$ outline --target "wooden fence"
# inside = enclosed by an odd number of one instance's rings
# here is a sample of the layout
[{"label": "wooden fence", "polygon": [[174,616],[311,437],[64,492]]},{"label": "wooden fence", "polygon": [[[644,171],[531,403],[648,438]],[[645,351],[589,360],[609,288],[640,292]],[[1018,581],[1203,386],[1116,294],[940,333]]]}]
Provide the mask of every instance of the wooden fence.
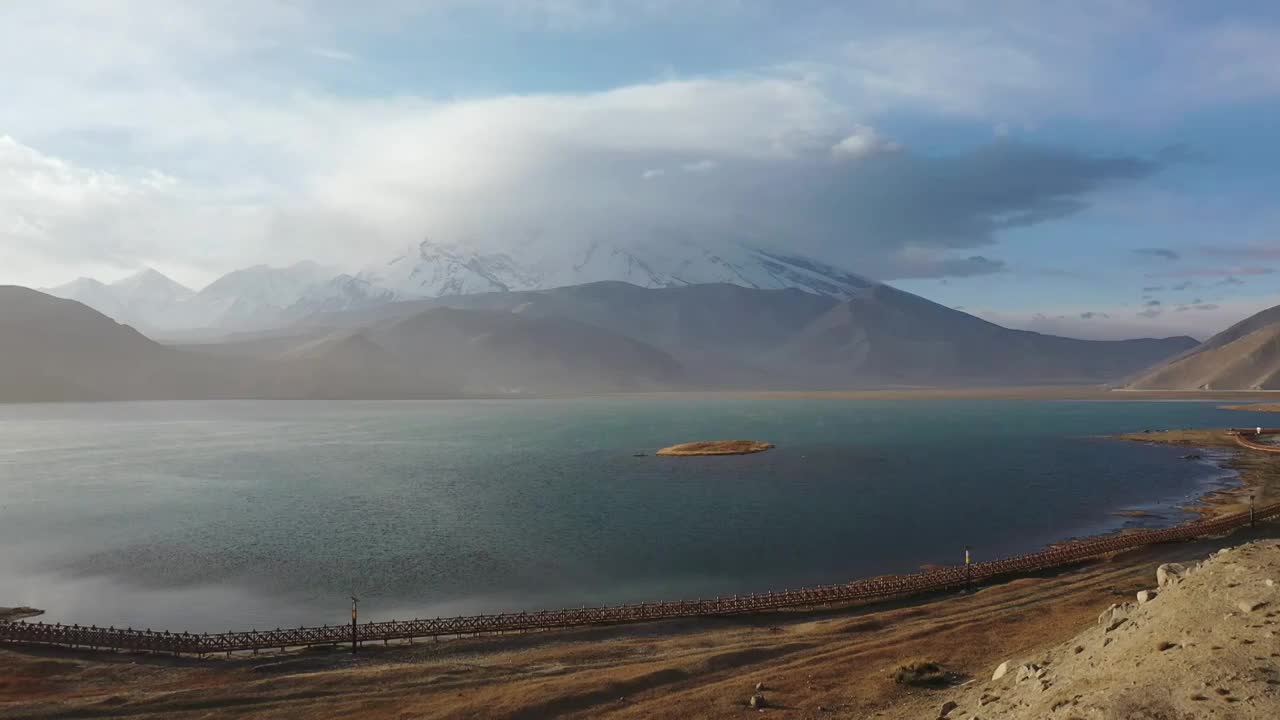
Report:
[{"label": "wooden fence", "polygon": [[847,583],[718,598],[400,621],[367,622],[356,626],[344,625],[204,634],[29,622],[0,623],[0,641],[104,649],[204,655],[210,653],[289,648],[353,642],[381,641],[634,623],[681,618],[747,615],[771,611],[862,603],[956,589],[997,578],[1057,568],[1143,546],[1224,534],[1257,521],[1280,517],[1280,502],[1250,511],[1158,530],[1146,530],[1071,542],[1024,555],[903,575],[873,577]]}]

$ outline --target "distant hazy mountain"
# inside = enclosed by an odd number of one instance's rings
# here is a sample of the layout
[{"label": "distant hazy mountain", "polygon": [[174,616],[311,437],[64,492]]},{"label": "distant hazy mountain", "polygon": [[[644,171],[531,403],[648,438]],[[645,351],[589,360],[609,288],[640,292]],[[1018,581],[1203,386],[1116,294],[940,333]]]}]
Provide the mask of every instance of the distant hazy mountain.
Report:
[{"label": "distant hazy mountain", "polygon": [[1132,389],[1209,390],[1280,390],[1280,305],[1256,314],[1216,335],[1198,347],[1142,374],[1129,385]]},{"label": "distant hazy mountain", "polygon": [[243,330],[268,328],[278,326],[283,312],[297,303],[316,286],[326,282],[335,275],[335,271],[312,262],[301,262],[288,267],[279,268],[260,265],[228,273],[215,281],[187,300],[174,306],[168,321],[162,328],[170,330],[206,328],[217,328]]},{"label": "distant hazy mountain", "polygon": [[52,295],[81,302],[116,320],[133,326],[145,332],[164,335],[197,330],[248,331],[275,328],[317,312],[331,312],[388,303],[400,298],[393,291],[371,286],[368,282],[311,262],[302,262],[288,267],[256,266],[228,273],[198,292],[192,291],[154,270],[148,269],[109,285],[87,278],[43,291]]},{"label": "distant hazy mountain", "polygon": [[82,278],[62,286],[45,290],[48,294],[67,299],[75,300],[121,322],[143,328],[165,327],[173,308],[190,299],[195,293],[190,289],[154,270],[145,269],[133,275],[108,285],[89,278]]}]

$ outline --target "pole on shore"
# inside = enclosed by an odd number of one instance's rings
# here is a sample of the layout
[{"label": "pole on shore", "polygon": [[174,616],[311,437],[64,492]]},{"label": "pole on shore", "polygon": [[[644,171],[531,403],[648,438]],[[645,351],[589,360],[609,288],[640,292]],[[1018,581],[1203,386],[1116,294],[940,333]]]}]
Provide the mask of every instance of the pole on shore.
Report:
[{"label": "pole on shore", "polygon": [[352,602],[351,613],[351,650],[353,655],[357,654],[358,633],[357,628],[358,606],[359,601],[357,596],[353,595],[351,597]]},{"label": "pole on shore", "polygon": [[971,590],[971,551],[970,546],[966,545],[964,549],[965,553],[966,584],[966,590]]},{"label": "pole on shore", "polygon": [[1250,526],[1252,529],[1255,525],[1255,493],[1251,491],[1249,495],[1250,507],[1249,511],[1250,521]]}]

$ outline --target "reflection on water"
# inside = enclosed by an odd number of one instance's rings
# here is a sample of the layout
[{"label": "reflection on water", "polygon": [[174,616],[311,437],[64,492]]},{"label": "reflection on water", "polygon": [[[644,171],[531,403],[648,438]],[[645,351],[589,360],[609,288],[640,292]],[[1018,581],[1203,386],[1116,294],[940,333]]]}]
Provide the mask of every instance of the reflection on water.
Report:
[{"label": "reflection on water", "polygon": [[[1167,522],[1182,519],[1176,508],[1226,476],[1210,462],[1182,461],[1183,449],[1100,440],[1097,434],[1147,428],[1231,425],[1256,422],[1252,414],[1223,412],[1206,403],[1014,401],[613,400],[333,403],[215,402],[0,406],[0,605],[26,604],[47,609],[51,620],[203,630],[343,622],[352,590],[370,618],[422,616],[728,594],[840,580],[955,561],[967,543],[981,559],[1026,550],[1066,537],[1152,521],[1114,516],[1120,508],[1151,510]],[[768,454],[725,458],[632,457],[675,442],[717,438],[758,438],[779,444]]]}]

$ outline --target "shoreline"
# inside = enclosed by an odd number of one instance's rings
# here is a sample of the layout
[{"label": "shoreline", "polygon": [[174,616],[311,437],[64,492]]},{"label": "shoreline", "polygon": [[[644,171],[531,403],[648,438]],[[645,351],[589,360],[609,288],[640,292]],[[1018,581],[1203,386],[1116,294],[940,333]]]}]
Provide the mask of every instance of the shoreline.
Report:
[{"label": "shoreline", "polygon": [[1196,503],[1179,508],[1207,518],[1244,511],[1249,509],[1249,494],[1253,495],[1255,505],[1262,505],[1280,498],[1280,464],[1267,462],[1268,458],[1257,453],[1250,453],[1241,448],[1224,429],[1180,429],[1118,434],[1107,437],[1123,441],[1192,448],[1208,452],[1225,454],[1224,462],[1214,462],[1220,467],[1236,474],[1241,483],[1235,487],[1209,490],[1198,498]]},{"label": "shoreline", "polygon": [[[1227,537],[1147,547],[1062,570],[994,582],[965,593],[948,593],[864,607],[655,622],[639,626],[587,628],[365,648],[354,658],[343,647],[256,657],[244,655],[206,660],[0,645],[0,717],[51,718],[63,713],[131,717],[276,717],[287,711],[298,717],[539,718],[739,717],[756,683],[762,683],[778,717],[882,717],[894,720],[935,716],[939,705],[968,680],[984,681],[998,663],[1067,641],[1111,603],[1132,602],[1137,591],[1152,587],[1155,567],[1162,562],[1194,562],[1219,549],[1276,533],[1275,522],[1252,531],[1246,527]],[[936,662],[955,676],[956,684],[935,688],[910,688],[894,683],[891,672],[900,664],[920,657]]]}]

